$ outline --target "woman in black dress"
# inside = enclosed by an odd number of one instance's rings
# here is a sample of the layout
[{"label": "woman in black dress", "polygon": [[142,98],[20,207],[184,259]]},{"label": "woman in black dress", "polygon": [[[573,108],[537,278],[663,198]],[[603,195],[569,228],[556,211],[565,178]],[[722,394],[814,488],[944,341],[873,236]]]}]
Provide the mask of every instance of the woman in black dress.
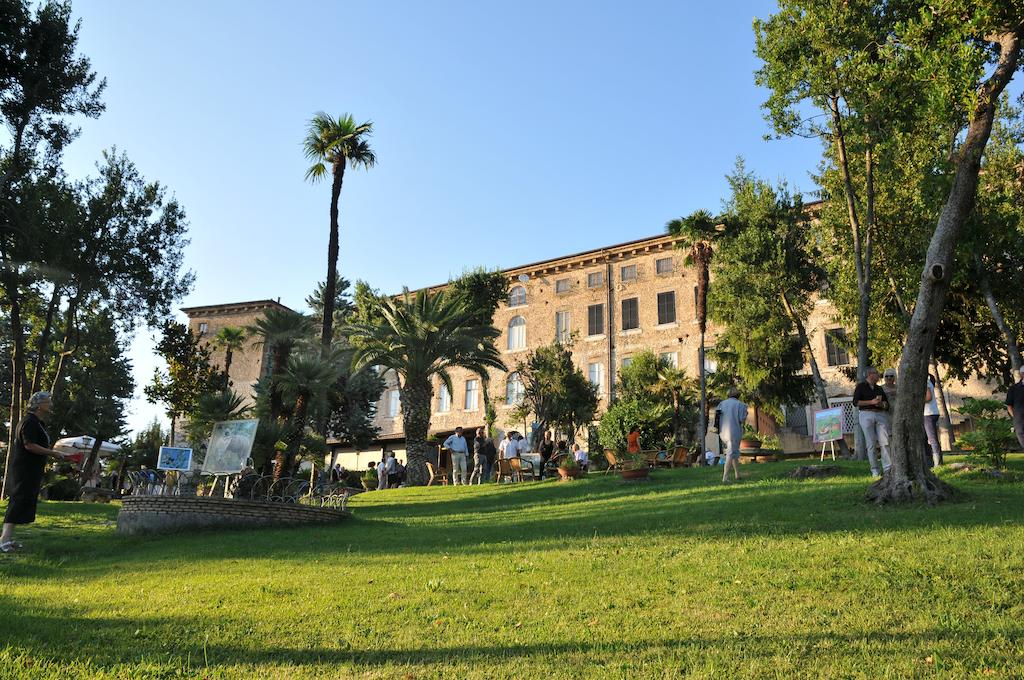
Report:
[{"label": "woman in black dress", "polygon": [[48,416],[52,407],[50,393],[37,391],[30,399],[27,414],[19,424],[10,446],[11,462],[9,468],[9,498],[0,541],[0,552],[12,552],[23,547],[12,539],[15,525],[31,523],[35,520],[38,497],[41,488],[47,457],[65,458],[63,454],[50,449],[50,439],[43,422]]}]

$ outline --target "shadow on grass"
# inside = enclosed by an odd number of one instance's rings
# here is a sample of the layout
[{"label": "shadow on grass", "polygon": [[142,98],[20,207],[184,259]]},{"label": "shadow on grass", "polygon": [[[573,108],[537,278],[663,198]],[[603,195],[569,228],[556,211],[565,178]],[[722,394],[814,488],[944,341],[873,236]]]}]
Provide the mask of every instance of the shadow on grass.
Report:
[{"label": "shadow on grass", "polygon": [[[204,656],[212,669],[264,665],[309,666],[350,664],[368,666],[433,666],[456,663],[484,668],[541,657],[562,658],[576,654],[600,666],[612,661],[628,661],[631,656],[655,658],[664,663],[665,654],[731,646],[741,649],[745,660],[782,656],[791,657],[794,652],[816,655],[821,642],[839,651],[867,647],[864,653],[902,656],[921,646],[931,649],[940,642],[964,649],[988,648],[988,657],[994,661],[1000,654],[992,648],[991,632],[952,630],[939,627],[912,631],[876,631],[848,634],[829,632],[798,634],[776,633],[742,633],[723,641],[698,637],[678,638],[666,630],[663,638],[655,631],[641,642],[612,639],[592,641],[550,642],[441,646],[424,636],[422,647],[381,649],[363,648],[358,642],[339,640],[334,647],[312,645],[299,647],[255,643],[251,646],[216,641],[219,631],[244,630],[248,622],[224,618],[158,617],[87,617],[54,611],[22,610],[14,600],[0,598],[4,615],[0,622],[0,640],[15,650],[55,664],[81,663],[104,669],[145,660],[180,668],[188,658],[194,671],[202,667]],[[1000,630],[1004,639],[1012,640],[1024,635],[1024,626],[1018,623]],[[55,650],[54,633],[59,633],[59,651]]]},{"label": "shadow on grass", "polygon": [[[803,536],[819,533],[858,532],[863,534],[943,526],[960,528],[1019,525],[1024,514],[1024,489],[1019,485],[971,485],[967,502],[935,507],[877,508],[861,501],[868,481],[857,463],[841,462],[845,474],[830,479],[795,481],[784,477],[796,464],[744,465],[748,478],[737,484],[722,485],[716,469],[658,470],[650,483],[625,483],[616,477],[599,475],[567,484],[552,482],[467,488],[422,488],[387,491],[353,504],[355,518],[340,525],[239,532],[202,532],[143,538],[120,538],[107,531],[70,540],[76,534],[69,528],[44,526],[35,552],[0,565],[0,574],[24,579],[45,578],[62,572],[64,561],[74,561],[80,576],[102,575],[114,564],[126,569],[189,562],[243,558],[296,559],[331,556],[351,561],[372,560],[384,556],[427,556],[449,553],[473,554],[520,553],[561,544],[613,537],[668,536],[681,540]],[[104,513],[90,510],[85,515],[96,518]]]}]

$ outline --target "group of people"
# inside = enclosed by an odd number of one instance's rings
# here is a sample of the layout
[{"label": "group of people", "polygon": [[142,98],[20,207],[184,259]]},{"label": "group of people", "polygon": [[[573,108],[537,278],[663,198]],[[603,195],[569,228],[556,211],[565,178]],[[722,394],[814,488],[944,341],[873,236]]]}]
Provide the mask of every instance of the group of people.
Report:
[{"label": "group of people", "polygon": [[[884,370],[883,383],[879,385],[879,374],[877,368],[869,367],[864,380],[856,385],[853,395],[853,402],[858,411],[858,422],[863,433],[865,446],[872,475],[876,477],[889,470],[892,465],[889,446],[891,433],[890,413],[897,403],[898,395],[895,369]],[[924,427],[928,445],[924,463],[929,467],[941,465],[943,458],[937,432],[939,413],[936,395],[936,380],[934,376],[928,375],[923,413]],[[879,466],[879,453],[881,460],[881,470]]]},{"label": "group of people", "polygon": [[377,485],[377,490],[382,490],[388,488],[397,488],[401,486],[405,483],[406,475],[406,468],[401,462],[397,460],[396,455],[393,451],[387,451],[386,446],[381,453],[381,460],[378,462],[371,462],[368,467],[370,473],[376,473]]},{"label": "group of people", "polygon": [[[529,443],[523,435],[514,430],[506,432],[497,446],[482,427],[477,429],[471,444],[465,438],[463,428],[457,427],[454,433],[443,442],[442,448],[449,451],[452,462],[452,482],[456,485],[481,483],[492,478],[496,461],[500,459],[507,460],[518,458],[531,451]],[[585,469],[589,464],[589,455],[574,442],[571,453],[567,442],[561,441],[556,444],[553,440],[550,431],[545,431],[537,452],[540,457],[540,477],[544,477],[545,469],[550,461],[562,455],[572,455],[577,463]],[[469,469],[470,446],[472,450],[472,470]]]}]

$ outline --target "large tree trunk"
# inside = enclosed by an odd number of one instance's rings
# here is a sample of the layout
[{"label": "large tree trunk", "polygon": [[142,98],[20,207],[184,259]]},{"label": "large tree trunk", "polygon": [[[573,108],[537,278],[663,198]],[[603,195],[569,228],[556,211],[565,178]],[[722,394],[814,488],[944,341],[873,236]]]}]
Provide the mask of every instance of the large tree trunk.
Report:
[{"label": "large tree trunk", "polygon": [[705,452],[707,433],[706,349],[705,344],[707,311],[706,306],[707,295],[709,284],[709,271],[712,251],[708,244],[693,244],[693,259],[698,271],[697,311],[700,336],[698,357],[699,367],[700,406],[698,424],[696,460],[698,465],[703,465],[705,461]]},{"label": "large tree trunk", "polygon": [[225,347],[225,358],[224,381],[224,391],[228,390],[231,384],[229,374],[233,356],[233,350],[229,347]]},{"label": "large tree trunk", "polygon": [[280,416],[283,406],[283,402],[280,388],[277,383],[285,362],[285,352],[279,347],[275,347],[273,351],[273,365],[270,378],[270,418],[272,422],[276,422]]},{"label": "large tree trunk", "polygon": [[899,378],[900,399],[896,403],[891,444],[892,466],[867,492],[867,499],[879,502],[903,502],[919,500],[935,503],[950,498],[952,488],[934,476],[924,461],[924,439],[922,414],[928,367],[933,351],[937,327],[942,314],[952,276],[953,257],[960,231],[974,204],[982,155],[990,135],[999,96],[1016,70],[1020,49],[1020,32],[1014,31],[994,36],[1001,49],[997,67],[982,87],[957,159],[952,188],[940,215],[928,249],[917,299],[900,363]]},{"label": "large tree trunk", "polygon": [[410,485],[425,485],[430,478],[426,465],[428,460],[434,463],[431,446],[427,443],[430,417],[430,407],[433,395],[433,389],[428,378],[423,377],[408,377],[400,389],[400,394],[407,451],[407,480]]},{"label": "large tree trunk", "polygon": [[333,166],[333,179],[330,212],[330,233],[329,238],[327,272],[324,291],[321,343],[321,356],[326,359],[329,354],[333,337],[333,319],[336,291],[336,276],[339,253],[339,203],[345,169],[345,157]]},{"label": "large tree trunk", "polygon": [[1000,309],[979,252],[975,251],[974,256],[974,264],[977,276],[977,280],[984,296],[988,307],[995,323],[1005,340],[1007,348],[1007,353],[1011,363],[1012,381],[1016,383],[1020,378],[1020,372],[1023,364],[1015,332],[1007,323]]},{"label": "large tree trunk", "polygon": [[[11,401],[9,417],[10,423],[8,434],[8,443],[13,441],[18,423],[21,419],[25,398],[24,392],[27,379],[25,368],[24,347],[24,330],[20,314],[21,310],[17,276],[9,274],[4,281],[7,292],[12,343],[11,364],[12,370]],[[5,463],[3,485],[0,489],[0,499],[7,498],[7,482],[10,477],[10,464],[11,458],[9,445]]]},{"label": "large tree trunk", "polygon": [[938,423],[940,446],[944,451],[952,450],[953,442],[953,434],[951,418],[949,407],[949,400],[944,387],[944,379],[941,373],[937,362],[933,358],[930,365],[936,380],[936,390],[935,395],[939,409],[940,414],[940,418]]}]

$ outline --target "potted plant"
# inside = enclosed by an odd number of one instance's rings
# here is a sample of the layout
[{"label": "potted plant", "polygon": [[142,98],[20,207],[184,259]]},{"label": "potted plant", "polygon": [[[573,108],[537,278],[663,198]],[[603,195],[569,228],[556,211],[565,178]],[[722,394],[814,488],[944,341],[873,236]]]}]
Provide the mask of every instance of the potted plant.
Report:
[{"label": "potted plant", "polygon": [[650,468],[647,461],[640,455],[627,453],[623,457],[623,461],[621,469],[621,475],[623,480],[633,480],[645,478],[649,476]]},{"label": "potted plant", "polygon": [[743,429],[743,434],[740,443],[740,448],[741,452],[755,452],[760,451],[762,443],[755,428],[748,424],[744,424]]},{"label": "potted plant", "polygon": [[572,454],[570,454],[563,457],[559,464],[557,469],[561,480],[564,481],[571,479],[576,479],[582,475],[582,470]]}]

